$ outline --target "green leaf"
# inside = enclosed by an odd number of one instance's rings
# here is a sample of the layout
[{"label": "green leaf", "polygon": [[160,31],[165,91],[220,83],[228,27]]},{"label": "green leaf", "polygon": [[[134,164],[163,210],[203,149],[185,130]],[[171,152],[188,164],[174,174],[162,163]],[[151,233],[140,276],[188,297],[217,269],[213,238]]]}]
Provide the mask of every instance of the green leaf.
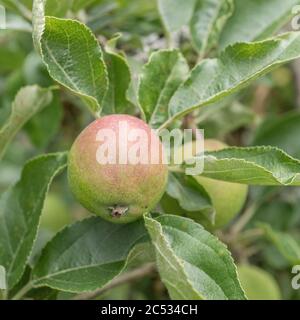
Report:
[{"label": "green leaf", "polygon": [[178,31],[182,27],[187,24],[188,24],[193,14],[195,6],[198,0],[184,0],[186,1],[178,0],[158,0],[158,6],[161,17],[167,30],[170,32]]},{"label": "green leaf", "polygon": [[26,295],[27,300],[28,299],[35,300],[63,300],[58,297],[59,292],[50,288],[46,287],[41,288],[33,289]]},{"label": "green leaf", "polygon": [[2,158],[8,145],[25,123],[30,119],[37,113],[50,103],[52,99],[52,93],[50,89],[43,89],[35,85],[33,86],[28,86],[21,89],[16,96],[11,109],[10,115],[3,126],[0,130],[0,159]]},{"label": "green leaf", "polygon": [[238,42],[245,42],[259,40],[266,38],[270,36],[286,24],[290,20],[293,15],[292,8],[300,3],[300,0],[269,0],[267,1],[263,0],[235,0],[235,8],[234,13],[227,23],[222,33],[220,40],[220,47],[224,48],[229,45]]},{"label": "green leaf", "polygon": [[55,236],[53,240],[46,246],[38,262],[33,271],[32,285],[37,286],[47,286],[65,291],[76,292],[91,291],[103,286],[115,277],[121,273],[126,266],[126,261],[129,254],[135,245],[144,241],[147,234],[142,220],[129,224],[116,224],[107,222],[98,217],[92,217],[77,223],[65,229]]},{"label": "green leaf", "polygon": [[258,129],[252,145],[265,145],[278,147],[294,157],[300,158],[300,147],[298,138],[300,134],[300,116],[298,112],[291,112],[274,119],[270,119],[262,123]]},{"label": "green leaf", "polygon": [[144,242],[136,245],[135,246],[130,252],[130,253],[127,258],[126,265],[126,270],[133,269],[147,263],[155,262],[155,253],[154,248],[151,242]]},{"label": "green leaf", "polygon": [[25,129],[30,138],[32,143],[38,148],[45,148],[57,133],[60,127],[63,115],[63,107],[59,99],[58,95],[55,95],[53,101],[46,108],[36,115],[26,124]]},{"label": "green leaf", "polygon": [[[74,0],[46,0],[45,8],[46,12],[46,15],[50,16],[63,17],[67,14],[68,10],[70,10],[72,7],[74,1],[72,1]],[[78,2],[78,0],[77,0],[74,2]]]},{"label": "green leaf", "polygon": [[208,0],[204,1],[200,0],[189,0],[185,1],[179,0],[158,0],[158,6],[161,18],[167,31],[171,33],[178,31],[184,26],[190,24],[190,31],[195,48],[203,55],[205,51],[207,51],[217,44],[221,32],[228,19],[232,14],[234,9],[233,0]]},{"label": "green leaf", "polygon": [[37,51],[41,54],[41,40],[45,27],[46,20],[45,17],[46,15],[51,16],[64,17],[69,9],[71,9],[73,4],[73,0],[33,0],[32,9],[32,15],[33,35],[33,39],[34,45]]},{"label": "green leaf", "polygon": [[101,103],[106,93],[108,86],[107,74],[102,55],[102,51],[97,40],[90,30],[83,24],[74,20],[61,19],[52,17],[46,17],[46,23],[44,32],[41,39],[42,53],[44,62],[47,66],[50,75],[55,80],[82,98],[93,113],[99,115],[101,108]]},{"label": "green leaf", "polygon": [[129,65],[124,57],[116,53],[110,51],[105,53],[104,57],[107,67],[109,82],[109,87],[103,101],[103,114],[127,113],[131,113],[129,111],[132,107],[132,105],[127,98],[127,92],[129,88],[131,81],[131,75]]},{"label": "green leaf", "polygon": [[166,215],[153,219],[145,216],[146,225],[151,237],[156,250],[157,263],[160,275],[169,292],[172,299],[198,300],[201,299],[216,300],[223,299],[246,299],[238,280],[236,268],[233,260],[229,252],[224,245],[215,237],[209,233],[200,225],[189,219],[170,215]]},{"label": "green leaf", "polygon": [[25,269],[26,263],[31,252],[35,238],[36,238],[39,221],[46,193],[53,178],[56,175],[66,166],[67,158],[67,153],[59,153],[40,156],[28,162],[23,169],[20,181],[14,186],[6,191],[0,198],[0,264],[6,268],[7,276],[7,283],[9,288],[13,287],[21,277]]},{"label": "green leaf", "polygon": [[160,126],[163,122],[167,120],[168,114],[168,105],[171,98],[182,82],[186,79],[189,69],[186,60],[178,50],[162,50],[152,54],[147,64],[143,68],[140,81],[139,90],[139,101],[146,118],[147,122],[149,122],[152,127],[156,128]]},{"label": "green leaf", "polygon": [[8,289],[6,287],[6,272],[5,268],[1,265],[0,266],[0,290],[4,290]]},{"label": "green leaf", "polygon": [[222,103],[226,102],[226,98],[219,103],[207,106],[200,109],[197,117],[197,121],[200,125],[202,130],[204,130],[206,139],[211,138],[221,138],[220,141],[228,133],[250,124],[254,122],[255,114],[253,110],[247,106],[243,105],[237,101]]},{"label": "green leaf", "polygon": [[257,225],[263,230],[266,237],[278,250],[281,254],[291,265],[291,266],[300,264],[300,246],[294,238],[290,235],[286,233],[274,230],[272,228],[270,225],[261,223]]},{"label": "green leaf", "polygon": [[233,0],[208,0],[204,1],[198,0],[195,9],[193,16],[190,22],[190,26],[193,43],[199,52],[202,55],[213,47],[217,45],[220,34],[229,17],[233,14],[234,4]]},{"label": "green leaf", "polygon": [[204,171],[202,175],[213,179],[252,185],[267,185],[274,186],[287,185],[300,186],[300,161],[289,156],[281,150],[274,147],[259,147],[243,148],[231,147],[219,151],[209,152],[205,153],[204,160]]},{"label": "green leaf", "polygon": [[[73,2],[72,7],[72,9],[76,12],[89,6],[94,2],[97,0],[77,0],[75,1],[71,1]],[[99,3],[99,0],[98,1]]]},{"label": "green leaf", "polygon": [[[190,176],[184,176],[184,177],[170,173],[169,176],[166,192],[171,198],[176,199],[180,207],[185,210],[191,212],[203,213],[213,225],[214,222],[215,214],[210,197],[202,186],[194,180],[194,178]],[[172,214],[180,214],[180,212],[175,212]]]},{"label": "green leaf", "polygon": [[165,126],[176,119],[200,107],[217,101],[233,93],[246,86],[252,81],[269,72],[280,65],[296,59],[300,56],[300,33],[296,32],[284,34],[269,40],[253,43],[240,43],[227,47],[218,59],[208,59],[204,60],[192,70],[189,77],[184,84],[180,86],[171,99],[169,106],[169,111],[170,117]]}]

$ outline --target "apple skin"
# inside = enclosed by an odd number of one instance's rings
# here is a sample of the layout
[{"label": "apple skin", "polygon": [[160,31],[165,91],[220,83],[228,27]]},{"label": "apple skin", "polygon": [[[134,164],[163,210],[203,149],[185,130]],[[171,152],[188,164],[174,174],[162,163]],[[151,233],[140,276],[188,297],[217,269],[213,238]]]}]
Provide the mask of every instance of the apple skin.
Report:
[{"label": "apple skin", "polygon": [[[78,137],[75,141],[70,151],[68,165],[68,177],[69,185],[73,193],[79,202],[91,212],[109,221],[117,223],[129,223],[139,218],[145,213],[154,208],[161,198],[165,190],[168,176],[168,169],[167,165],[163,163],[163,147],[153,130],[143,121],[135,117],[117,114],[119,115],[113,115],[105,116],[92,122]],[[153,141],[150,146],[146,140],[142,140],[142,144],[145,144],[148,151],[149,156],[155,153],[159,155],[159,160],[157,164],[153,164],[149,162],[145,164],[120,164],[118,160],[115,164],[102,164],[97,161],[97,151],[101,143],[96,138],[99,130],[109,129],[113,131],[117,138],[117,146],[128,143],[127,150],[119,152],[119,147],[116,152],[117,159],[129,150],[137,141],[129,142],[127,136],[119,136],[119,124],[126,122],[129,132],[133,129],[141,129],[145,132],[148,141]]]},{"label": "apple skin", "polygon": [[281,295],[279,287],[272,275],[265,271],[257,267],[252,265],[244,264],[237,267],[238,276],[246,295],[249,300],[281,300]]},{"label": "apple skin", "polygon": [[[203,225],[208,229],[211,230],[219,229],[227,225],[240,211],[244,205],[248,194],[248,186],[246,185],[221,181],[208,178],[202,176],[198,176],[194,179],[206,190],[210,197],[216,213],[215,218],[215,224],[213,225],[199,212],[189,212],[184,210],[179,206],[178,202],[167,195],[164,195],[161,204],[164,211],[171,214],[180,214],[191,218]],[[215,151],[223,149],[227,147],[227,145],[217,140],[209,139],[204,141],[204,147],[206,151]],[[179,147],[178,152],[184,152]],[[190,148],[194,148],[192,142]]]}]

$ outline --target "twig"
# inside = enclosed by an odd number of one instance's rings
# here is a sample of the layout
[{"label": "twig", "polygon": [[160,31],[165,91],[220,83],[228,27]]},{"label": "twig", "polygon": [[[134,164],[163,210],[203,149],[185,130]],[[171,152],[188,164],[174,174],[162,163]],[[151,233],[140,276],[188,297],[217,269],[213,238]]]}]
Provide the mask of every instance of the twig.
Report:
[{"label": "twig", "polygon": [[257,228],[253,228],[253,229],[246,230],[239,234],[234,233],[234,234],[231,233],[225,234],[221,232],[220,231],[216,233],[219,239],[221,240],[227,244],[232,245],[236,244],[240,245],[244,245],[250,243],[263,235],[263,231],[262,230]]},{"label": "twig", "polygon": [[230,233],[233,235],[237,235],[247,224],[251,219],[255,213],[259,206],[257,203],[254,203],[246,209],[244,213],[231,228]]},{"label": "twig", "polygon": [[142,278],[147,275],[149,275],[156,271],[156,267],[155,263],[149,263],[139,268],[124,274],[114,279],[108,284],[102,288],[96,290],[92,292],[89,292],[77,295],[78,296],[73,297],[73,300],[92,300],[100,296],[104,293],[111,289],[119,286],[126,283]]},{"label": "twig", "polygon": [[252,108],[251,109],[258,115],[263,117],[266,112],[266,108],[268,99],[270,96],[271,91],[269,87],[262,85],[261,85],[257,87],[254,94],[254,100],[252,104]]},{"label": "twig", "polygon": [[25,294],[29,292],[33,287],[32,283],[30,282],[26,284],[20,291],[16,293],[14,297],[13,296],[12,300],[21,300],[24,295],[25,297]]},{"label": "twig", "polygon": [[253,202],[244,212],[236,222],[231,228],[229,231],[230,237],[230,238],[234,239],[240,231],[242,231],[247,224],[252,218],[256,212],[259,207],[266,202],[271,200],[278,192],[278,191],[279,190],[275,189],[268,194],[263,197],[263,198],[256,202]]},{"label": "twig", "polygon": [[32,18],[32,14],[30,10],[23,4],[17,1],[18,2],[14,2],[14,5],[17,10],[18,10],[19,14],[23,16],[27,21],[31,22]]},{"label": "twig", "polygon": [[242,242],[253,241],[251,240],[256,239],[264,235],[264,231],[258,228],[254,228],[244,231],[243,233],[239,235],[238,240]]}]

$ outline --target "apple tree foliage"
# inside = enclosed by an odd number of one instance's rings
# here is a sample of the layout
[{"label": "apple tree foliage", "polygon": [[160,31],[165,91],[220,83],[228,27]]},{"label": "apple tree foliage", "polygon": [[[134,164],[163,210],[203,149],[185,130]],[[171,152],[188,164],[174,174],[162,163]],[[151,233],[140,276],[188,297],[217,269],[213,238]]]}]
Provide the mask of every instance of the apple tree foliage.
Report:
[{"label": "apple tree foliage", "polygon": [[[0,33],[0,155],[1,161],[0,232],[0,293],[7,299],[35,298],[40,299],[54,298],[65,293],[69,297],[106,287],[113,279],[147,262],[155,263],[159,276],[171,299],[247,299],[236,272],[240,257],[251,258],[251,249],[257,246],[263,264],[273,268],[274,272],[300,262],[299,238],[295,231],[300,219],[297,210],[297,189],[300,185],[299,108],[291,90],[290,68],[300,56],[300,33],[296,31],[285,32],[284,26],[292,20],[292,8],[300,3],[296,0],[207,0],[108,1],[104,0],[77,1],[61,0],[0,1],[7,9],[7,29]],[[209,137],[220,138],[230,137],[235,147],[205,153],[203,177],[254,186],[243,214],[227,228],[215,232],[207,230],[200,224],[177,213],[164,215],[159,204],[156,212],[145,212],[143,219],[126,225],[113,224],[93,215],[80,219],[42,240],[40,222],[44,202],[50,188],[64,189],[66,168],[69,147],[83,126],[100,116],[115,113],[136,114],[156,129],[185,126],[192,114],[193,125],[206,129]],[[213,210],[211,199],[202,187],[197,187],[179,172],[171,173],[167,193],[185,210]],[[282,116],[265,109],[268,100]],[[290,107],[283,112],[278,105],[279,98]],[[30,144],[26,152],[19,152],[23,145]],[[261,103],[259,94],[261,90],[266,96]]]}]

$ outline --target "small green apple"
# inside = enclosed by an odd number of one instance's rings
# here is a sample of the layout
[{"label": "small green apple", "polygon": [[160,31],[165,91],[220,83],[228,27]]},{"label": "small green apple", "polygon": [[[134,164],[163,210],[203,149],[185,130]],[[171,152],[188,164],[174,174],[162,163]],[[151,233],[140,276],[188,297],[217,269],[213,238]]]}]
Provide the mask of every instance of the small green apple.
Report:
[{"label": "small green apple", "polygon": [[[218,229],[227,225],[240,211],[244,205],[248,194],[248,186],[240,184],[221,181],[208,178],[201,176],[196,176],[195,179],[206,191],[210,197],[216,214],[215,217],[215,224],[211,225],[209,221],[199,212],[188,212],[179,207],[178,202],[165,194],[161,202],[162,208],[166,213],[175,214],[179,213],[189,217],[202,224],[209,229]],[[216,140],[209,139],[204,141],[204,147],[206,151],[214,151],[222,149],[226,147],[224,143]],[[194,143],[190,143],[190,148],[194,151]],[[178,148],[177,152],[183,152],[183,148]]]},{"label": "small green apple", "polygon": [[277,283],[271,274],[257,267],[252,265],[245,264],[238,266],[238,273],[239,279],[247,297],[250,300],[280,300],[281,296],[280,289]]}]

